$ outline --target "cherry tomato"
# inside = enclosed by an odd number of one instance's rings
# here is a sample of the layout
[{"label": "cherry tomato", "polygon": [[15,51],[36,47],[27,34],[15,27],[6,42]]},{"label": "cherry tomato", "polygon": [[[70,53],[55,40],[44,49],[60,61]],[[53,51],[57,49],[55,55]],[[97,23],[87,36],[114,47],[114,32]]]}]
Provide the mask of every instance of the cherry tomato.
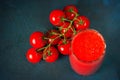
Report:
[{"label": "cherry tomato", "polygon": [[61,40],[58,45],[58,50],[59,50],[61,54],[65,55],[69,55],[70,53],[71,41],[67,40],[65,43],[64,40]]},{"label": "cherry tomato", "polygon": [[44,60],[47,62],[51,63],[56,61],[58,58],[59,54],[56,48],[52,46],[46,50],[44,54],[46,54],[44,56]]},{"label": "cherry tomato", "polygon": [[42,58],[42,52],[36,52],[36,49],[35,48],[31,48],[27,51],[26,56],[27,60],[32,63],[34,64],[40,62]]},{"label": "cherry tomato", "polygon": [[50,22],[55,26],[61,26],[63,24],[64,20],[61,19],[65,18],[65,15],[63,11],[58,9],[51,11],[49,18]]},{"label": "cherry tomato", "polygon": [[46,45],[46,41],[43,39],[44,35],[42,32],[38,31],[34,32],[30,35],[30,43],[33,47],[38,48],[40,48]]},{"label": "cherry tomato", "polygon": [[88,28],[89,28],[90,24],[90,23],[89,19],[85,16],[78,16],[77,19],[74,20],[74,25],[77,31],[78,30],[82,30]]},{"label": "cherry tomato", "polygon": [[67,19],[72,20],[78,12],[78,10],[76,6],[74,5],[69,5],[65,6],[63,10],[65,13]]},{"label": "cherry tomato", "polygon": [[[70,38],[73,35],[73,32],[71,28],[68,28],[70,24],[69,22],[64,22],[64,24],[61,26],[63,28],[61,29],[61,33],[64,34],[64,35],[66,38]],[[72,28],[73,28],[73,25]],[[68,28],[68,29],[67,28]]]},{"label": "cherry tomato", "polygon": [[47,36],[45,37],[48,37],[54,35],[59,35],[59,31],[54,29],[47,31],[45,35]]},{"label": "cherry tomato", "polygon": [[51,30],[46,33],[48,40],[49,45],[51,43],[53,45],[59,44],[57,43],[60,41],[59,32],[56,30]]},{"label": "cherry tomato", "polygon": [[51,43],[53,45],[59,44],[57,43],[60,41],[60,37],[57,37],[60,35],[53,35],[49,37],[48,41],[49,45]]}]

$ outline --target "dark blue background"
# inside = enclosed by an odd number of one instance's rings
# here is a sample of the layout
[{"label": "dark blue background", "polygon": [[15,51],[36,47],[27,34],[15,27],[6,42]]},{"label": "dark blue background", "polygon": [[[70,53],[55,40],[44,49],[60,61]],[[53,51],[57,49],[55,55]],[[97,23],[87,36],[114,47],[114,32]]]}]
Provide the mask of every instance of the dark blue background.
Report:
[{"label": "dark blue background", "polygon": [[[0,1],[0,80],[119,80],[120,72],[120,20],[120,0],[2,0],[4,1]],[[106,41],[107,45],[107,47],[105,59],[102,66],[99,71],[95,74],[90,76],[85,77],[77,75],[71,68],[69,62],[68,56],[63,56],[58,59],[55,63],[47,63],[43,61],[35,65],[34,65],[26,61],[25,55],[26,51],[31,47],[29,43],[29,37],[32,32],[37,31],[41,31],[45,32],[49,29],[53,28],[49,21],[49,14],[51,10],[56,9],[62,9],[65,5],[69,5],[67,4],[72,4],[76,5],[79,9],[79,13],[86,16],[90,19],[91,23],[91,28],[93,28],[97,30],[102,33]]]}]

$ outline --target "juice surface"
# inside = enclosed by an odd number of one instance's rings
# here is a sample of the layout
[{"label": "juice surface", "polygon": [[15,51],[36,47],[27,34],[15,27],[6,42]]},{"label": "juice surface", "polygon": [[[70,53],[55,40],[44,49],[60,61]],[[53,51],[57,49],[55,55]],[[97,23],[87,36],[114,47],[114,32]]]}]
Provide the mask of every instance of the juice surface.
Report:
[{"label": "juice surface", "polygon": [[73,39],[72,44],[72,50],[76,57],[80,60],[88,62],[90,61],[94,61],[100,58],[101,55],[103,55],[105,50],[106,46],[104,39],[100,33],[95,30],[91,29],[86,29],[88,30],[84,30],[80,32],[76,35],[75,36]]}]

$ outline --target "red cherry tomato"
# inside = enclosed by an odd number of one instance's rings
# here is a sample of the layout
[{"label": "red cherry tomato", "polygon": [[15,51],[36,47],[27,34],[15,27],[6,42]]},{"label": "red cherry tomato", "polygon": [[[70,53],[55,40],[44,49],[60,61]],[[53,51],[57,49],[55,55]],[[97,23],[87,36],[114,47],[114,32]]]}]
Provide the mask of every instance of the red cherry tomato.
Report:
[{"label": "red cherry tomato", "polygon": [[[67,19],[72,20],[78,12],[78,10],[77,7],[75,5],[67,5],[67,6],[65,6],[63,10],[65,13]],[[73,11],[75,11],[73,12]],[[74,13],[74,12],[76,12]]]},{"label": "red cherry tomato", "polygon": [[40,48],[46,45],[46,41],[44,39],[43,41],[44,34],[41,32],[37,31],[33,33],[30,35],[30,43],[33,47],[38,48]]},{"label": "red cherry tomato", "polygon": [[90,23],[89,19],[85,16],[78,16],[77,19],[74,20],[74,25],[77,31],[78,30],[82,30],[88,28],[89,28],[90,24]]},{"label": "red cherry tomato", "polygon": [[40,62],[42,58],[42,52],[38,52],[40,53],[36,52],[36,49],[35,48],[31,48],[27,51],[26,56],[27,60],[30,62],[34,64]]},{"label": "red cherry tomato", "polygon": [[51,43],[53,45],[59,44],[57,43],[60,41],[59,32],[56,30],[51,30],[46,33],[46,37],[48,38],[48,43],[50,44]]},{"label": "red cherry tomato", "polygon": [[60,37],[57,37],[60,35],[53,35],[49,37],[48,41],[49,45],[51,43],[53,45],[59,44],[57,43],[60,41]]},{"label": "red cherry tomato", "polygon": [[44,54],[46,54],[44,59],[45,61],[50,63],[55,62],[58,58],[59,54],[56,48],[52,46],[46,50]]},{"label": "red cherry tomato", "polygon": [[51,11],[49,18],[50,22],[55,26],[61,26],[63,24],[64,20],[61,19],[66,17],[65,16],[65,15],[63,11],[58,9]]},{"label": "red cherry tomato", "polygon": [[[73,34],[73,32],[71,28],[67,29],[69,27],[70,23],[68,22],[63,22],[65,23],[61,26],[62,28],[61,33],[65,35],[64,36],[67,38],[70,38]],[[73,27],[73,26],[72,25],[72,27]]]},{"label": "red cherry tomato", "polygon": [[65,55],[69,55],[70,53],[70,51],[71,43],[68,39],[65,43],[64,40],[61,40],[58,45],[58,50],[59,50],[61,54]]},{"label": "red cherry tomato", "polygon": [[45,37],[49,37],[53,35],[58,35],[59,33],[59,31],[54,29],[47,31],[45,35],[47,36]]}]

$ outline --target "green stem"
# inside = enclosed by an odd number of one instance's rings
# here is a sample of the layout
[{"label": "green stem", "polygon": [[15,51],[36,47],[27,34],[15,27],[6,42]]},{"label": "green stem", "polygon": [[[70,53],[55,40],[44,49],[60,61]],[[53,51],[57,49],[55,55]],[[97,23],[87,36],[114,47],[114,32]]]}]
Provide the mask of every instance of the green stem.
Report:
[{"label": "green stem", "polygon": [[51,32],[52,35],[61,35],[59,33],[55,32]]},{"label": "green stem", "polygon": [[62,18],[63,21],[67,21],[70,22],[72,20],[65,19],[67,18]]},{"label": "green stem", "polygon": [[63,43],[66,44],[66,38],[64,33],[63,38],[64,36]]},{"label": "green stem", "polygon": [[41,47],[43,48],[39,48],[35,51],[39,52],[45,49],[47,47]]},{"label": "green stem", "polygon": [[50,38],[44,37],[43,38],[44,40],[48,40]]}]

